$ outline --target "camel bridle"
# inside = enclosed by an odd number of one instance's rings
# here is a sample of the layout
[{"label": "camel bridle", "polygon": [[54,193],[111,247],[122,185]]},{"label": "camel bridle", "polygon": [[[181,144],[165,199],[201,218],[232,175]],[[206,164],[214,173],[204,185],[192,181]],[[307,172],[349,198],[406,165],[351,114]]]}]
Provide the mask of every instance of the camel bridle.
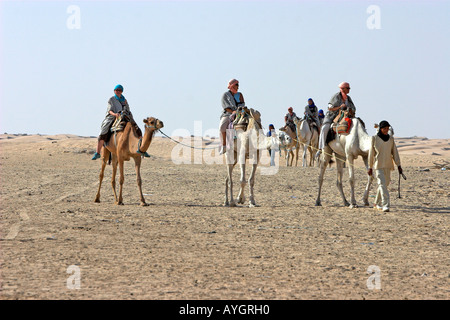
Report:
[{"label": "camel bridle", "polygon": [[157,125],[157,121],[158,123],[159,119],[155,119],[155,124],[152,126],[151,126],[146,123],[145,124],[145,128],[153,129],[158,130]]}]

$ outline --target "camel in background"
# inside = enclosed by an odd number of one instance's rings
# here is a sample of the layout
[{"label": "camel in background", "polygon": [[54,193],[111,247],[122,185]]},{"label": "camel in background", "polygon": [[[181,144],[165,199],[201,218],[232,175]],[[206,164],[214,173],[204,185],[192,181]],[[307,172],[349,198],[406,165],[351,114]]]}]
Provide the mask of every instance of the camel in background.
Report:
[{"label": "camel in background", "polygon": [[306,160],[306,154],[308,150],[310,154],[309,166],[313,166],[314,162],[314,155],[318,149],[319,135],[318,131],[310,126],[307,120],[296,118],[294,122],[296,126],[296,137],[298,144],[298,149],[302,144],[303,151],[302,162],[302,166],[304,167],[308,166]]},{"label": "camel in background", "polygon": [[[131,157],[134,159],[137,178],[137,183],[140,196],[140,206],[147,206],[142,191],[142,182],[140,173],[140,169],[142,158],[142,154],[148,150],[155,132],[163,127],[163,122],[152,117],[149,117],[143,120],[145,124],[145,131],[141,140],[136,134],[131,123],[129,121],[125,126],[124,130],[112,135],[107,144],[102,149],[102,165],[99,177],[99,184],[95,202],[100,202],[100,192],[105,169],[107,162],[111,156],[112,164],[112,178],[111,182],[115,200],[115,204],[119,205],[123,205],[123,200],[122,195],[124,179],[124,161],[129,161]],[[119,196],[117,196],[115,180],[117,169],[117,164],[119,167],[120,174],[119,183]]]},{"label": "camel in background", "polygon": [[286,160],[286,166],[292,166],[293,164],[294,157],[294,153],[293,149],[295,148],[295,166],[297,166],[298,162],[299,143],[298,142],[296,133],[290,128],[291,127],[287,125],[279,129],[281,132],[286,134],[289,138],[289,140],[283,140],[285,141],[289,141],[282,146],[284,147],[286,154],[285,156]]}]

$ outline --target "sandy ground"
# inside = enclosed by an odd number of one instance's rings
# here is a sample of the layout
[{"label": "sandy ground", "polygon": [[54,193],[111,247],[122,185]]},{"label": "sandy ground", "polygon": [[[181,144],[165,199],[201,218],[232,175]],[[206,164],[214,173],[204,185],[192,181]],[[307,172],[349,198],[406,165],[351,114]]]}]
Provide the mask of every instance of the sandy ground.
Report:
[{"label": "sandy ground", "polygon": [[[1,299],[257,299],[450,299],[449,245],[450,181],[450,140],[431,140],[424,138],[396,138],[407,180],[401,182],[401,198],[397,198],[398,174],[393,171],[390,189],[392,212],[383,213],[361,205],[366,176],[360,160],[357,164],[357,198],[361,206],[354,209],[343,207],[335,185],[336,175],[335,166],[327,170],[322,197],[322,207],[314,207],[317,190],[318,167],[286,167],[283,159],[276,175],[257,175],[255,188],[256,200],[260,206],[255,208],[242,205],[235,208],[223,207],[225,170],[224,165],[190,164],[176,164],[170,159],[175,142],[156,136],[148,152],[153,156],[142,164],[143,190],[149,206],[140,207],[133,164],[127,161],[125,171],[124,206],[115,206],[110,184],[111,168],[107,166],[100,204],[93,202],[97,190],[100,161],[90,161],[96,142],[96,138],[71,135],[4,135],[0,136],[1,222],[0,228]],[[344,189],[349,199],[348,173],[344,173]],[[379,279],[379,288],[369,288],[368,282],[375,285],[374,276]],[[368,273],[369,266],[375,266],[380,275]],[[375,185],[369,199],[374,197]]]}]

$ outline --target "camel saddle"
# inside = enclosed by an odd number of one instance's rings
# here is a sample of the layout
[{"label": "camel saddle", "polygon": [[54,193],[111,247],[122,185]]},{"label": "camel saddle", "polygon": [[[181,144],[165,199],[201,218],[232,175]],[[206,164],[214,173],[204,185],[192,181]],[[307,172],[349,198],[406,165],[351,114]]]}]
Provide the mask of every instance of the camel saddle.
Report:
[{"label": "camel saddle", "polygon": [[130,114],[123,112],[119,115],[119,116],[114,122],[111,127],[111,132],[116,133],[124,130],[125,126],[129,121],[131,123],[133,127],[135,132],[138,136],[142,136],[142,132],[140,128],[139,128],[137,124],[131,116]]},{"label": "camel saddle", "polygon": [[128,122],[132,123],[134,133],[138,136],[142,136],[142,132],[140,128],[139,128],[137,124],[131,116],[131,115],[125,112],[122,112],[112,125],[105,139],[105,146],[107,146],[110,142],[112,135],[124,130]]},{"label": "camel saddle", "polygon": [[333,122],[331,127],[334,132],[334,133],[343,134],[348,134],[351,126],[352,122],[351,118],[354,118],[354,114],[352,109],[343,110],[341,109],[338,114],[333,121]]}]

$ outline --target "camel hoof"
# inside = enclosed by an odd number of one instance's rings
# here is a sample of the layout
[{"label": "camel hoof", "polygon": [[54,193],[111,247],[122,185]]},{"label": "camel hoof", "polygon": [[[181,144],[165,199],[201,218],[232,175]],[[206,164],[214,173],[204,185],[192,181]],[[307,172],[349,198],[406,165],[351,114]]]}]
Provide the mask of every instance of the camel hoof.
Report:
[{"label": "camel hoof", "polygon": [[229,204],[229,207],[236,207],[237,206],[236,203],[232,202]]},{"label": "camel hoof", "polygon": [[225,207],[229,207],[229,202],[226,202],[222,205]]},{"label": "camel hoof", "polygon": [[349,205],[349,208],[358,208],[358,205],[356,204],[353,204]]},{"label": "camel hoof", "polygon": [[97,198],[93,201],[96,203],[100,203],[100,199]]},{"label": "camel hoof", "polygon": [[249,208],[255,207],[259,207],[260,206],[255,203],[249,203]]},{"label": "camel hoof", "polygon": [[122,202],[115,202],[116,205],[124,205],[124,203]]},{"label": "camel hoof", "polygon": [[149,204],[144,202],[143,202],[139,205],[142,206],[149,206]]},{"label": "camel hoof", "polygon": [[315,206],[322,206],[320,201],[316,201],[315,204]]},{"label": "camel hoof", "polygon": [[349,207],[350,205],[351,204],[347,201],[345,201],[344,204],[345,207]]}]

